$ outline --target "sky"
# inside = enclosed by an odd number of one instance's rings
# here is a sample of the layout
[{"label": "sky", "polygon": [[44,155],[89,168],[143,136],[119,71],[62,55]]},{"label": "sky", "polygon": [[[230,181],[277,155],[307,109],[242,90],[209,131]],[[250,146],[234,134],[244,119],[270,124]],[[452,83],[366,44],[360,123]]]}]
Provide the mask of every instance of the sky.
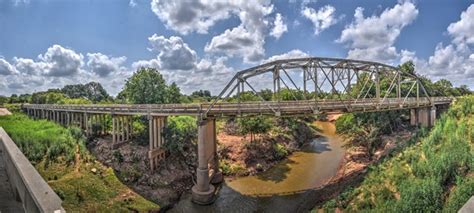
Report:
[{"label": "sky", "polygon": [[61,87],[65,85],[99,81],[111,95],[116,95],[123,87],[126,80],[140,67],[145,66],[157,68],[169,83],[176,82],[183,92],[188,94],[195,90],[208,89],[214,94],[219,92],[236,72],[276,59],[314,56],[321,57],[348,58],[381,62],[396,66],[411,59],[415,63],[417,72],[434,80],[448,79],[456,86],[464,84],[474,90],[474,2],[465,0],[401,0],[397,1],[353,0],[330,1],[326,0],[282,0],[278,1],[260,0],[249,1],[201,0],[166,1],[158,0],[0,0],[0,95],[21,94]]}]

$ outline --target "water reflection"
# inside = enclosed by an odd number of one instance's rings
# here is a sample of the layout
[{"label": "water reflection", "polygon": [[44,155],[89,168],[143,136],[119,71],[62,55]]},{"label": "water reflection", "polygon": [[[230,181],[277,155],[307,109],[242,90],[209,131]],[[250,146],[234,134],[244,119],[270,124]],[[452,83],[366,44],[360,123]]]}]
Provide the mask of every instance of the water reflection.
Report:
[{"label": "water reflection", "polygon": [[242,177],[234,180],[226,180],[226,183],[222,184],[217,196],[216,202],[208,206],[199,206],[192,203],[188,194],[170,211],[175,212],[258,212],[285,212],[298,210],[306,198],[304,191],[320,186],[336,174],[339,164],[343,157],[344,151],[342,141],[335,133],[335,128],[333,123],[327,122],[316,122],[316,124],[322,131],[322,137],[316,138],[310,143],[303,147],[301,151],[294,152],[288,159],[284,160],[265,172],[259,174],[255,176]]}]

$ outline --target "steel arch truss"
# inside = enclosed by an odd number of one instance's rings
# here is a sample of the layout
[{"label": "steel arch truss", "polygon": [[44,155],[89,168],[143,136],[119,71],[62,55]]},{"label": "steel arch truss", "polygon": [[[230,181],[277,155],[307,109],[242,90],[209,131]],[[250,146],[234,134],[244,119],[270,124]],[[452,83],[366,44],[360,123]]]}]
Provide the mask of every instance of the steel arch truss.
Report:
[{"label": "steel arch truss", "polygon": [[[407,101],[407,99],[414,100],[418,103],[422,100],[432,102],[429,95],[417,76],[403,71],[395,67],[375,62],[346,59],[311,57],[309,58],[301,58],[278,60],[267,63],[238,72],[230,81],[208,107],[204,116],[214,108],[218,102],[222,102],[230,98],[237,99],[238,103],[244,102],[240,97],[243,92],[250,92],[256,95],[262,103],[278,115],[280,111],[273,105],[268,103],[302,100],[314,102],[314,111],[318,112],[318,104],[322,101],[338,101],[345,106],[346,111],[351,112],[354,104],[370,102],[377,108],[388,101],[397,101],[401,108]],[[272,90],[272,101],[267,100],[258,92],[256,88],[267,88]],[[258,82],[252,84],[250,80],[260,78]],[[287,97],[282,97],[282,90],[286,90]]]}]

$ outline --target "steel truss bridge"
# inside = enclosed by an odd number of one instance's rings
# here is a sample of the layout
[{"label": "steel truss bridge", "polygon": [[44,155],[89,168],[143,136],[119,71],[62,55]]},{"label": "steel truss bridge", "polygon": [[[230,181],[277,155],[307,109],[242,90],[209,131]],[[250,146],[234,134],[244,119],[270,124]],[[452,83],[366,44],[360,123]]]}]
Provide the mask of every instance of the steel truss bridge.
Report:
[{"label": "steel truss bridge", "polygon": [[[364,112],[405,109],[411,109],[411,124],[432,125],[436,117],[436,107],[451,104],[452,97],[431,97],[418,76],[395,67],[375,62],[345,59],[310,57],[278,60],[237,72],[229,82],[212,102],[195,104],[144,104],[126,105],[122,104],[106,105],[42,105],[32,104],[23,106],[24,111],[33,117],[53,120],[67,126],[75,125],[83,128],[88,135],[112,135],[113,143],[118,145],[130,140],[133,132],[131,116],[145,116],[149,117],[150,147],[149,156],[151,170],[155,169],[165,154],[161,146],[165,143],[162,131],[166,124],[166,116],[183,115],[192,115],[198,117],[198,166],[196,174],[197,182],[193,188],[193,200],[198,203],[205,204],[212,202],[215,188],[210,184],[222,181],[222,176],[219,171],[216,150],[216,140],[215,117],[264,115],[275,116],[306,116],[324,113]],[[111,131],[105,120],[112,119]],[[251,102],[246,99],[249,93],[253,94]],[[266,88],[267,94],[256,90]],[[98,130],[91,127],[99,126]]]}]

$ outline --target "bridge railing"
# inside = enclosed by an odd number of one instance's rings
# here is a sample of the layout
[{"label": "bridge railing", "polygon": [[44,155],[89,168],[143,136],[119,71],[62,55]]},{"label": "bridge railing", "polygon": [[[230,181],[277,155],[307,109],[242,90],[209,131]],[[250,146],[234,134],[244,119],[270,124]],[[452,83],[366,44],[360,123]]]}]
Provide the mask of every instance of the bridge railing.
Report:
[{"label": "bridge railing", "polygon": [[3,153],[3,161],[5,162],[6,170],[11,185],[16,197],[20,199],[23,205],[25,212],[58,213],[66,212],[61,206],[62,201],[35,169],[8,135],[0,126],[0,148]]},{"label": "bridge railing", "polygon": [[[448,97],[433,97],[429,99],[425,97],[416,98],[412,97],[408,98],[387,98],[383,100],[371,99],[354,100],[350,99],[346,100],[332,99],[303,100],[293,101],[268,101],[236,102],[215,102],[209,114],[230,114],[251,113],[255,114],[262,113],[274,113],[278,112],[287,113],[292,113],[296,112],[307,113],[323,110],[356,111],[364,111],[376,109],[384,109],[403,108],[421,106],[426,106],[442,102],[448,102],[452,99]],[[198,115],[203,113],[213,103],[202,103],[200,104],[165,104],[119,105],[50,105],[46,104],[32,105],[25,105],[24,108],[29,109],[42,109],[62,111],[98,113],[117,114],[138,114],[145,115],[150,114],[154,115],[161,114],[165,115],[182,114]]]}]

